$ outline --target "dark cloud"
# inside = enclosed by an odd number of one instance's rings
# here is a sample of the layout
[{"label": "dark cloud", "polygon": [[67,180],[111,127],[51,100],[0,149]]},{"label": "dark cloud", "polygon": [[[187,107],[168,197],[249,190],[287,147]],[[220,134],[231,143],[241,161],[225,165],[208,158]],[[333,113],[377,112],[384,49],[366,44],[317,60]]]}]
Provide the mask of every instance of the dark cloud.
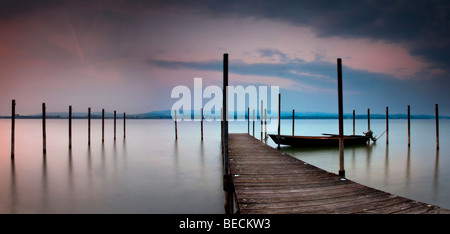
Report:
[{"label": "dark cloud", "polygon": [[420,57],[433,64],[435,68],[439,68],[450,71],[450,29],[450,2],[435,0],[426,1],[414,0],[409,1],[401,0],[352,1],[344,0],[327,1],[323,0],[312,1],[294,0],[270,1],[242,1],[238,0],[220,1],[169,1],[157,2],[162,6],[188,9],[199,14],[206,14],[212,17],[250,17],[258,19],[266,19],[282,21],[298,26],[307,26],[312,28],[319,37],[364,38],[371,40],[382,40],[394,43],[400,43],[409,48],[411,55]]},{"label": "dark cloud", "polygon": [[166,0],[102,1],[34,0],[18,0],[14,1],[2,1],[0,11],[0,20],[23,14],[39,9],[52,9],[63,6],[74,8],[79,7],[100,8],[118,11],[125,11],[131,14],[138,12],[158,9],[158,11],[173,11],[218,17],[250,17],[258,19],[268,19],[286,22],[293,25],[310,27],[321,37],[364,38],[405,44],[409,49],[412,55],[419,56],[431,63],[436,67],[450,71],[450,41],[450,2],[438,0],[423,1],[419,0],[376,0],[360,1],[338,0],[333,1],[323,0],[310,1],[306,0],[282,0],[278,1],[260,0],[243,1],[239,0],[193,0],[189,1],[173,0]]}]

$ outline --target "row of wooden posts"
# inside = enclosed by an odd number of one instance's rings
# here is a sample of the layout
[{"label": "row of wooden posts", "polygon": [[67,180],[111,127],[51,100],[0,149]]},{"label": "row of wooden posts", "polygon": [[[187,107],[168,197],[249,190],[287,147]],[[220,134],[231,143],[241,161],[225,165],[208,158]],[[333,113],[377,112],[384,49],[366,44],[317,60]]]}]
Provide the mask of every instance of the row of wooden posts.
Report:
[{"label": "row of wooden posts", "polygon": [[[261,125],[261,140],[268,138],[267,127],[267,109],[264,109],[264,114],[260,115]],[[439,123],[438,104],[435,104],[436,133],[436,148],[439,149]],[[386,128],[385,132],[386,136],[386,144],[389,144],[389,109],[390,108],[386,107]],[[410,137],[410,104],[407,107],[407,113],[408,135],[408,146],[412,145],[411,144]],[[292,136],[294,136],[295,124],[295,108],[292,111]],[[178,140],[177,121],[177,114],[176,110],[174,111],[175,117],[175,139]],[[253,109],[253,130],[252,134],[255,138],[255,124],[257,116],[255,114],[255,109]],[[201,108],[201,139],[203,142],[203,108]],[[248,133],[250,136],[250,107],[247,111],[248,129]],[[367,109],[368,130],[370,130],[370,109],[371,108]],[[353,110],[353,135],[355,135],[355,110]],[[261,111],[263,108],[263,101],[261,101]]]},{"label": "row of wooden posts", "polygon": [[[15,109],[16,103],[14,99],[12,100],[11,129],[11,158],[14,158],[15,154]],[[42,123],[43,145],[43,153],[46,154],[46,104],[42,102]],[[70,104],[69,109],[69,113],[68,117],[69,121],[69,142],[68,146],[70,150],[72,147],[72,107]],[[89,106],[88,111],[88,146],[90,146],[91,140],[91,109]],[[102,144],[104,141],[104,132],[105,126],[104,128],[105,111],[106,110],[102,109]],[[124,111],[123,116],[123,134],[124,140],[126,137],[126,114]],[[116,110],[114,110],[114,142],[116,139]]]}]

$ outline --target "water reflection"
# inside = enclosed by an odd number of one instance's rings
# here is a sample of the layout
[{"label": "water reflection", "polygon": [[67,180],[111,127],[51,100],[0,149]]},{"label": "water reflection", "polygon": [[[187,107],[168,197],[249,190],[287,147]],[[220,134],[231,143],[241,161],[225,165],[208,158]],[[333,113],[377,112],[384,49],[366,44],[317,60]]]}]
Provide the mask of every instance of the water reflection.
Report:
[{"label": "water reflection", "polygon": [[45,154],[44,155],[42,161],[42,178],[41,195],[42,203],[41,201],[42,206],[41,210],[47,210],[48,206],[48,184],[47,165],[47,158]]},{"label": "water reflection", "polygon": [[72,151],[70,148],[68,151],[68,194],[69,198],[68,201],[68,205],[70,205],[71,209],[69,210],[73,210],[72,205],[73,207],[73,203],[74,197],[77,195],[73,194],[77,191],[74,188],[74,174],[72,156]]},{"label": "water reflection", "polygon": [[433,182],[433,200],[436,201],[437,199],[437,195],[439,192],[439,151],[438,149],[436,150],[435,159],[434,171]]},{"label": "water reflection", "polygon": [[385,156],[384,171],[384,185],[386,186],[388,184],[389,172],[389,146],[390,145],[386,144],[385,152]]},{"label": "water reflection", "polygon": [[407,152],[406,168],[405,173],[406,171],[405,178],[405,188],[407,193],[411,192],[410,191],[410,183],[411,179],[410,175],[411,163],[411,158],[410,151],[411,151],[410,147],[408,147]]},{"label": "water reflection", "polygon": [[18,201],[17,199],[18,195],[16,183],[16,176],[15,167],[15,163],[14,159],[11,159],[11,170],[10,193],[11,204],[10,205],[11,213],[15,214],[16,212],[17,214],[16,206],[18,205]]}]

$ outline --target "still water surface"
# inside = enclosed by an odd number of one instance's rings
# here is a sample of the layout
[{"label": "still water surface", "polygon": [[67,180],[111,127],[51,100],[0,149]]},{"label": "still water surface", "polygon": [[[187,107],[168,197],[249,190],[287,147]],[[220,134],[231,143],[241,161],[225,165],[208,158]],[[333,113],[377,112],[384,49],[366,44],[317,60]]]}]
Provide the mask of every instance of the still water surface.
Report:
[{"label": "still water surface", "polygon": [[[47,120],[47,153],[44,158],[42,151],[42,133],[41,120],[16,120],[16,155],[14,160],[10,160],[10,120],[2,119],[0,126],[0,213],[224,213],[224,196],[222,186],[222,167],[220,141],[220,122],[205,122],[204,142],[200,138],[200,122],[178,122],[178,141],[175,141],[173,120],[127,120],[127,132],[124,140],[122,120],[117,122],[116,142],[113,138],[113,120],[105,120],[105,143],[101,142],[101,120],[92,120],[91,147],[87,143],[87,120],[73,120],[73,137],[72,150],[68,150],[68,120]],[[366,147],[345,147],[345,170],[348,179],[392,193],[444,207],[450,209],[450,138],[446,134],[450,129],[450,120],[440,120],[440,151],[435,150],[435,128],[433,120],[411,120],[411,147],[407,147],[407,129],[406,120],[390,120],[389,146],[385,145],[385,134],[376,143]],[[283,151],[328,171],[337,173],[339,164],[337,148],[315,149],[301,149],[282,146]],[[323,133],[337,133],[337,120],[295,120],[296,135],[319,135]],[[385,130],[385,120],[371,120],[371,128],[377,136]],[[247,122],[230,122],[230,132],[247,132]],[[282,134],[292,134],[291,120],[282,120]],[[357,134],[367,130],[367,120],[356,120]],[[352,134],[352,120],[345,120],[345,134]],[[256,137],[260,137],[260,126],[258,121],[255,125]],[[269,138],[267,145],[276,146]]]}]

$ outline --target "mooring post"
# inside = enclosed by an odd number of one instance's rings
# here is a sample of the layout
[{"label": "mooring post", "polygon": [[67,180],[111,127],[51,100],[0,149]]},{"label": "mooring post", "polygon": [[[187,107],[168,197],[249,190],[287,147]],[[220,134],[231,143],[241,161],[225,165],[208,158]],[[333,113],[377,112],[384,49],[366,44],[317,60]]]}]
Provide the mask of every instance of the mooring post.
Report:
[{"label": "mooring post", "polygon": [[293,109],[292,112],[292,136],[294,136],[295,122],[295,109]]},{"label": "mooring post", "polygon": [[265,138],[267,141],[267,107],[265,110],[265,119],[264,123],[265,127]]},{"label": "mooring post", "polygon": [[250,114],[249,110],[250,112],[250,108],[248,107],[247,115],[248,125],[248,135],[250,135],[250,117],[249,112]]},{"label": "mooring post", "polygon": [[263,100],[261,100],[260,116],[261,128],[261,135],[260,133],[261,137],[261,141],[263,141]]},{"label": "mooring post", "polygon": [[436,149],[439,150],[439,119],[438,108],[438,104],[435,104],[435,111],[436,127]]},{"label": "mooring post", "polygon": [[72,107],[73,106],[69,105],[69,149],[73,148],[72,147]]},{"label": "mooring post", "polygon": [[390,143],[389,142],[389,114],[388,107],[386,107],[386,144]]},{"label": "mooring post", "polygon": [[104,123],[105,113],[104,109],[102,109],[102,144],[104,141]]},{"label": "mooring post", "polygon": [[353,135],[355,135],[355,110],[353,110]]},{"label": "mooring post", "polygon": [[228,101],[227,97],[228,89],[228,54],[224,53],[223,56],[223,104],[224,122],[223,126],[224,138],[224,149],[223,153],[224,159],[224,173],[223,180],[224,190],[226,194],[226,199],[227,197],[225,208],[227,214],[233,213],[233,198],[234,188],[231,177],[229,168],[228,147]]},{"label": "mooring post", "polygon": [[203,108],[201,108],[201,139],[203,142]]},{"label": "mooring post", "polygon": [[253,109],[253,137],[255,137],[255,109]]},{"label": "mooring post", "polygon": [[339,168],[339,176],[344,177],[345,177],[344,160],[344,147],[343,132],[344,128],[343,123],[343,106],[342,85],[342,62],[341,58],[338,58],[337,61],[338,81],[338,99],[339,119],[339,160],[340,164]]},{"label": "mooring post", "polygon": [[408,105],[407,110],[407,114],[408,130],[408,148],[410,145],[410,105]]},{"label": "mooring post", "polygon": [[116,139],[116,110],[114,110],[114,142]]},{"label": "mooring post", "polygon": [[45,114],[46,108],[45,103],[42,103],[42,118],[43,140],[43,153],[45,156],[46,152],[46,112]]},{"label": "mooring post", "polygon": [[89,106],[88,111],[88,146],[90,146],[91,138],[91,109]]},{"label": "mooring post", "polygon": [[123,134],[125,140],[126,137],[126,114],[124,111],[123,116]]},{"label": "mooring post", "polygon": [[14,98],[12,101],[11,112],[11,159],[14,159],[15,151],[15,107],[16,103]]},{"label": "mooring post", "polygon": [[280,127],[281,121],[280,123],[281,115],[281,95],[279,92],[278,99],[278,138],[277,138],[278,140],[278,144],[277,149],[279,150],[281,149],[280,144],[280,139],[281,141],[280,134]]},{"label": "mooring post", "polygon": [[175,122],[175,140],[177,140],[177,112],[178,111],[174,110],[175,119],[174,124]]}]

